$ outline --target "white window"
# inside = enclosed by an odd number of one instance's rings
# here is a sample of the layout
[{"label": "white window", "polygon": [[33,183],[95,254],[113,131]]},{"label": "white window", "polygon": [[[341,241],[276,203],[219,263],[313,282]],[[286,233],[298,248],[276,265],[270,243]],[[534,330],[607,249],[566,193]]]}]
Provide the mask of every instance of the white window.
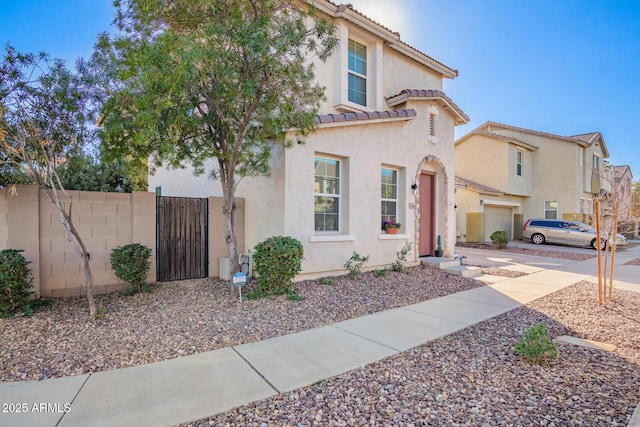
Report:
[{"label": "white window", "polygon": [[348,101],[364,106],[367,106],[367,47],[349,38],[348,43]]},{"label": "white window", "polygon": [[517,149],[516,154],[516,170],[517,176],[523,176],[523,151]]},{"label": "white window", "polygon": [[314,199],[315,231],[340,231],[340,197],[341,193],[340,170],[341,161],[335,159],[320,157],[315,157],[314,162]]},{"label": "white window", "polygon": [[558,201],[545,201],[544,212],[544,218],[547,219],[557,219],[558,217]]},{"label": "white window", "polygon": [[593,168],[592,175],[593,179],[599,179],[600,175],[600,159],[597,155],[593,155]]},{"label": "white window", "polygon": [[381,170],[381,224],[384,230],[384,222],[398,222],[398,190],[398,171],[393,169],[383,167]]}]

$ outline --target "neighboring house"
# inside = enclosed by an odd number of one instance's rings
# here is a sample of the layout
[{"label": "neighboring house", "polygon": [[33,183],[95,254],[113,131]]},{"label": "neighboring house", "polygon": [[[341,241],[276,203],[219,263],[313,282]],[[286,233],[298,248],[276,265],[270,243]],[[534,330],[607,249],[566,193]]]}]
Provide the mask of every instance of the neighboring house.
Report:
[{"label": "neighboring house", "polygon": [[613,192],[620,203],[619,214],[619,220],[632,220],[632,187],[633,175],[631,169],[628,165],[623,165],[621,166],[614,166],[614,175]]},{"label": "neighboring house", "polygon": [[569,136],[564,136],[492,122],[487,122],[457,140],[455,144],[456,198],[457,237],[460,242],[487,242],[492,232],[505,229],[513,240],[519,238],[523,223],[527,218],[560,218],[592,222],[593,201],[606,187],[604,159],[610,157],[602,134],[598,132]]},{"label": "neighboring house", "polygon": [[[343,272],[343,266],[354,252],[371,256],[366,267],[389,266],[396,257],[396,252],[409,242],[413,246],[410,261],[435,254],[437,235],[442,235],[444,254],[452,256],[455,241],[454,176],[454,127],[468,122],[470,118],[442,91],[443,79],[456,77],[458,72],[399,40],[400,36],[353,9],[350,5],[338,5],[326,0],[315,0],[313,5],[334,23],[340,41],[338,50],[324,64],[318,63],[316,74],[321,84],[325,86],[327,99],[316,119],[318,129],[301,144],[286,150],[276,144],[270,161],[271,177],[247,178],[238,185],[236,196],[245,199],[245,248],[250,248],[271,235],[286,235],[299,239],[304,245],[303,277]],[[194,177],[189,170],[160,169],[148,179],[150,191],[160,186],[162,195],[201,197],[221,194],[220,185],[204,176]],[[403,224],[399,234],[386,234],[382,227],[383,222],[392,220]]]}]

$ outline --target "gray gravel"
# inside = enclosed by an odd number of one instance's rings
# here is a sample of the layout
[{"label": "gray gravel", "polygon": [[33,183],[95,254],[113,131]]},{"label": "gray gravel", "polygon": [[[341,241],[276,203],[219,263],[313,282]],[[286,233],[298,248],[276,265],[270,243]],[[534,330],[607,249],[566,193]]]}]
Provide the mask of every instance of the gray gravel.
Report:
[{"label": "gray gravel", "polygon": [[[505,314],[405,352],[321,383],[240,407],[207,419],[182,426],[454,426],[626,426],[640,398],[640,294],[622,290],[615,291],[615,301],[603,307],[597,305],[597,285],[581,282]],[[619,348],[612,353],[558,343],[560,357],[547,366],[532,365],[519,359],[512,346],[523,334],[525,329],[543,321],[548,327],[550,336],[571,335],[615,344]]]},{"label": "gray gravel", "polygon": [[[0,335],[2,339],[0,350],[0,382],[53,378],[114,369],[159,361],[296,332],[391,308],[410,304],[481,286],[482,282],[450,275],[439,270],[425,267],[413,267],[402,273],[389,272],[387,277],[377,278],[368,272],[358,279],[332,278],[333,285],[324,285],[315,280],[297,283],[294,288],[306,300],[290,301],[282,297],[239,303],[237,290],[227,283],[211,279],[176,282],[153,285],[153,293],[124,297],[118,294],[98,297],[98,305],[106,311],[102,319],[89,319],[85,298],[57,300],[44,311],[27,318],[0,319]],[[243,288],[245,293],[251,291],[256,283],[249,283]]]},{"label": "gray gravel", "polygon": [[[185,426],[356,426],[430,426],[625,426],[640,398],[640,294],[616,289],[613,302],[598,307],[596,285],[584,281],[505,314],[398,355],[317,384],[245,406]],[[391,273],[385,278],[376,278],[369,272],[357,281],[334,277],[334,285],[321,285],[317,280],[298,283],[295,290],[307,299],[298,303],[281,297],[239,304],[236,291],[223,282],[208,279],[153,285],[154,293],[125,298],[115,294],[99,298],[107,314],[103,319],[88,319],[84,299],[57,300],[46,310],[28,318],[0,319],[0,333],[4,340],[0,352],[0,382],[58,377],[148,363],[294,332],[481,286],[480,281],[459,278],[430,268],[416,267],[403,274]],[[559,343],[559,358],[548,366],[531,365],[518,359],[512,348],[527,327],[542,321],[548,325],[550,336],[572,335],[617,345],[613,354]],[[500,268],[492,274],[509,274]],[[249,292],[255,284],[249,283],[244,289]]]}]

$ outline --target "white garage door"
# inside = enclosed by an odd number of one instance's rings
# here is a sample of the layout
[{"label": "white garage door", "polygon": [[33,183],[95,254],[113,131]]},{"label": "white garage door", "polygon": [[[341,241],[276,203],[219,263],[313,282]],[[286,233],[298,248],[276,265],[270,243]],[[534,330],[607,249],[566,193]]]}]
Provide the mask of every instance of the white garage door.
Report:
[{"label": "white garage door", "polygon": [[503,230],[508,232],[510,241],[513,238],[513,232],[511,222],[511,208],[489,206],[485,206],[484,213],[485,211],[485,238],[487,242],[491,242],[489,236],[495,231]]}]

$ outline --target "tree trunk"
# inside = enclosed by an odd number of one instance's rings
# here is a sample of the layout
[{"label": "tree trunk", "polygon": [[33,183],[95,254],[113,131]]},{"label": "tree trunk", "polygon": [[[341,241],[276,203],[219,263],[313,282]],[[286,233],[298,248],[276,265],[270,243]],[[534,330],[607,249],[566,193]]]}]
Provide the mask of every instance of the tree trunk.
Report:
[{"label": "tree trunk", "polygon": [[85,274],[85,284],[86,288],[87,300],[89,308],[90,316],[95,317],[97,314],[97,310],[94,296],[92,286],[93,286],[92,275],[90,268],[89,261],[89,254],[85,253],[83,257],[83,267]]},{"label": "tree trunk", "polygon": [[93,286],[92,275],[90,268],[90,256],[82,239],[73,223],[71,214],[72,200],[69,201],[69,210],[67,212],[62,204],[57,189],[52,188],[45,190],[50,200],[58,210],[60,215],[61,223],[67,239],[73,248],[83,261],[83,267],[85,274],[85,286],[90,316],[95,317],[97,313],[96,305],[92,287]]},{"label": "tree trunk", "polygon": [[223,185],[224,204],[223,205],[223,223],[225,239],[230,263],[230,273],[233,274],[241,270],[238,251],[237,240],[235,233],[235,216],[236,206],[234,200],[234,188],[233,183],[230,185]]}]

